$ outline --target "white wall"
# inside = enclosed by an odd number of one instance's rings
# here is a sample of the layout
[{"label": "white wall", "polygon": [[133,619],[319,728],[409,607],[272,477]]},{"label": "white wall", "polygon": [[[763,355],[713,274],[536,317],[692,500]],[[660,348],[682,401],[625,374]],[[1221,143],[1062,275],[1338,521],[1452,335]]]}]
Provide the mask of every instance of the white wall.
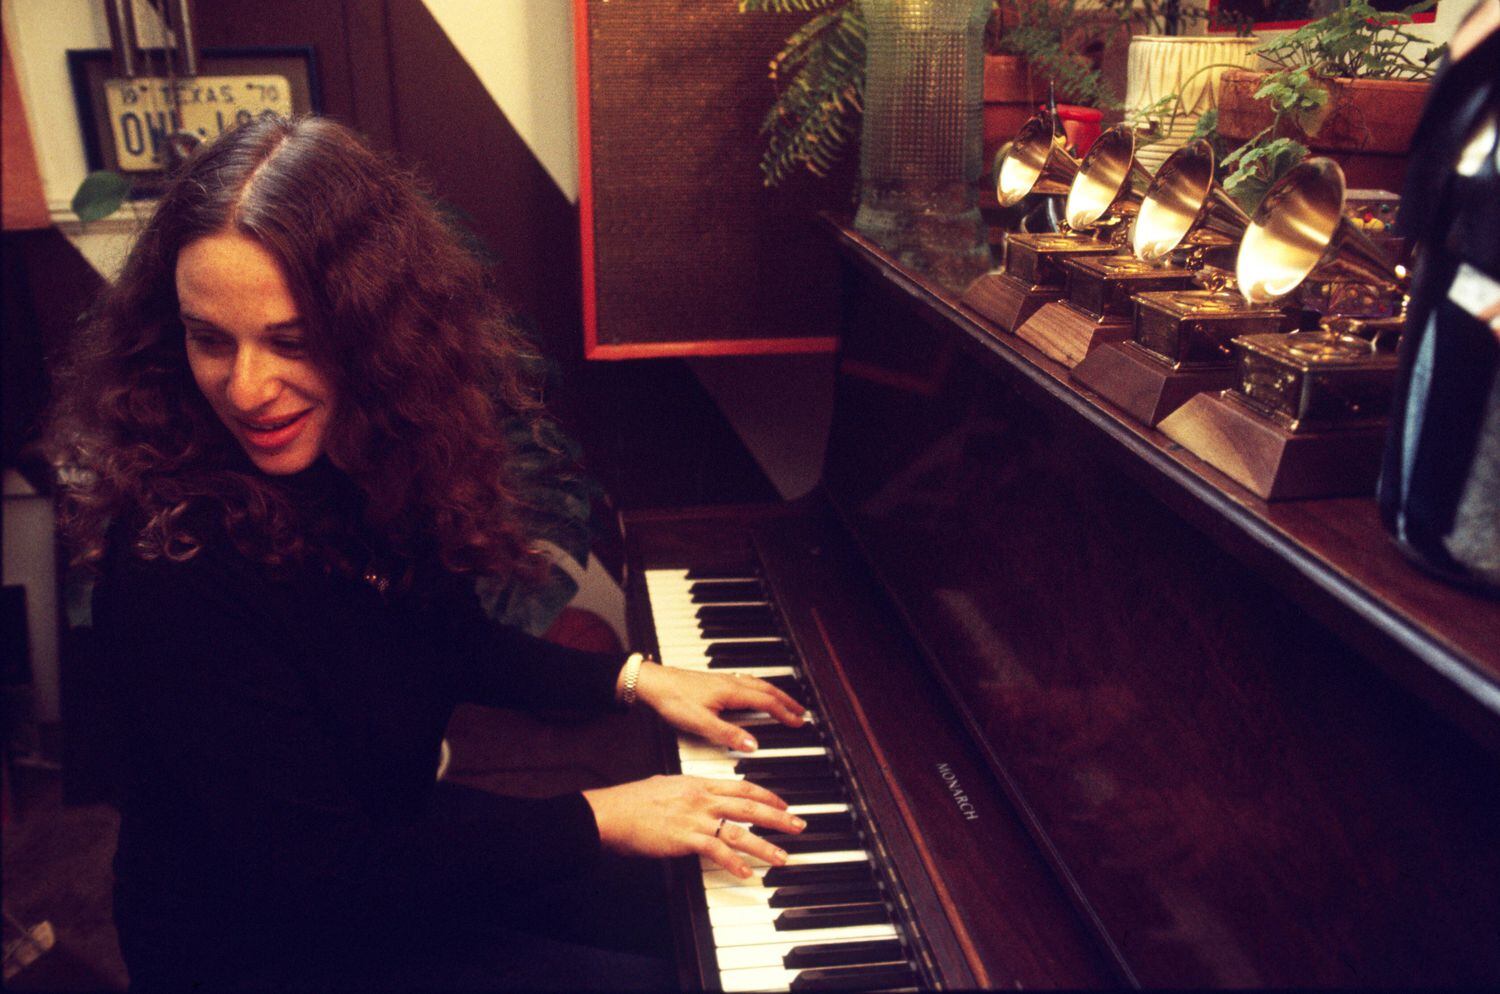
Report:
[{"label": "white wall", "polygon": [[569,200],[578,201],[578,154],[572,28],[573,4],[564,0],[424,0],[426,7],[485,86],[488,92]]}]

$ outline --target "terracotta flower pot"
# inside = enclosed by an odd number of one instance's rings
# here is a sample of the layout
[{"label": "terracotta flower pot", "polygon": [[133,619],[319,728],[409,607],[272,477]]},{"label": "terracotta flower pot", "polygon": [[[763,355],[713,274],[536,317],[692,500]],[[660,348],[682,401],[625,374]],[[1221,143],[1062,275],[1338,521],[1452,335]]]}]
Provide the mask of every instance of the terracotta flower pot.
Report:
[{"label": "terracotta flower pot", "polygon": [[1022,57],[1011,55],[985,55],[983,71],[983,100],[982,125],[983,161],[987,169],[1001,144],[1013,137],[1025,121],[1034,114],[1044,88],[1034,82],[1028,65]]},{"label": "terracotta flower pot", "polygon": [[[1340,164],[1351,187],[1401,191],[1409,147],[1429,91],[1428,81],[1339,78],[1327,81],[1330,94],[1325,117],[1310,137],[1293,123],[1287,134],[1309,147],[1314,154],[1328,155]],[[1230,69],[1220,78],[1218,131],[1229,139],[1243,142],[1271,124],[1274,114],[1269,102],[1253,98],[1269,73]]]}]

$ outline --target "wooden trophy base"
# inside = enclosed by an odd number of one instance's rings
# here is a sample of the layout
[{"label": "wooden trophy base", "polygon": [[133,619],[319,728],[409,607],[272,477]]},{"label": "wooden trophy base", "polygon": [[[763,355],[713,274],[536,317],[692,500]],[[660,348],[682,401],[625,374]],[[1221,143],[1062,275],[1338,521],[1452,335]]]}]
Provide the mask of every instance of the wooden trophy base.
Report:
[{"label": "wooden trophy base", "polygon": [[1233,366],[1175,369],[1151,357],[1149,353],[1133,341],[1106,344],[1090,352],[1072,371],[1071,378],[1123,410],[1132,418],[1148,426],[1155,426],[1195,395],[1230,388],[1236,380]]},{"label": "wooden trophy base", "polygon": [[981,276],[970,285],[961,298],[962,304],[1007,332],[1012,332],[1029,318],[1044,304],[1060,299],[1064,292],[1062,287],[1030,284],[1004,271]]},{"label": "wooden trophy base", "polygon": [[1348,495],[1368,495],[1374,492],[1387,428],[1381,425],[1317,432],[1292,432],[1241,404],[1220,394],[1202,394],[1192,398],[1160,423],[1160,431],[1266,501]]},{"label": "wooden trophy base", "polygon": [[1105,344],[1125,341],[1132,337],[1135,325],[1131,319],[1110,317],[1097,319],[1066,301],[1056,301],[1042,306],[1018,328],[1017,336],[1035,347],[1052,359],[1071,368],[1076,366],[1093,350]]}]

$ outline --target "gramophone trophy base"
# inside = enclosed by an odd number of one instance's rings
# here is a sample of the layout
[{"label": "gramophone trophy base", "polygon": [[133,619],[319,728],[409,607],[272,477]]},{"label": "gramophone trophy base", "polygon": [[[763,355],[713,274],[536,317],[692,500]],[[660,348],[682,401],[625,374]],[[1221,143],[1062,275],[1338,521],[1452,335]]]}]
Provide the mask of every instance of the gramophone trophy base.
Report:
[{"label": "gramophone trophy base", "polygon": [[1090,256],[1118,255],[1120,248],[1106,241],[1101,241],[1089,235],[1072,232],[1050,233],[1022,233],[1013,233],[1007,240],[1005,271],[1024,281],[1036,284],[1062,287],[1066,286],[1066,275],[1062,265],[1067,260]]},{"label": "gramophone trophy base", "polygon": [[1236,358],[1230,343],[1237,335],[1290,332],[1298,326],[1301,315],[1288,309],[1245,303],[1238,293],[1206,290],[1143,291],[1135,296],[1136,342],[1173,367],[1233,364]]},{"label": "gramophone trophy base", "polygon": [[1155,426],[1193,396],[1204,392],[1227,389],[1235,382],[1235,368],[1228,364],[1200,367],[1184,367],[1175,369],[1132,340],[1105,345],[1092,351],[1073,369],[1070,377],[1118,407],[1135,420],[1148,426]]},{"label": "gramophone trophy base", "polygon": [[1369,425],[1386,426],[1395,393],[1398,360],[1393,351],[1375,351],[1371,342],[1352,334],[1340,334],[1324,331],[1312,331],[1283,335],[1247,335],[1232,340],[1237,356],[1236,399],[1259,415],[1291,431],[1344,431]]},{"label": "gramophone trophy base", "polygon": [[1106,256],[1090,255],[1063,260],[1067,301],[1045,305],[1016,331],[1019,337],[1041,350],[1045,355],[1071,368],[1077,365],[1090,351],[1104,344],[1128,340],[1134,333],[1134,295],[1141,292],[1185,289],[1193,283],[1191,270],[1153,266],[1130,255],[1115,254]]},{"label": "gramophone trophy base", "polygon": [[1068,300],[1074,307],[1098,320],[1119,319],[1133,321],[1135,314],[1134,295],[1149,292],[1189,289],[1193,284],[1193,270],[1181,267],[1152,265],[1129,254],[1116,254],[1105,256],[1091,255],[1066,259],[1062,263]]},{"label": "gramophone trophy base", "polygon": [[1203,393],[1193,397],[1158,425],[1161,432],[1265,501],[1373,494],[1382,455],[1387,427],[1379,425],[1324,431],[1294,432],[1262,416],[1243,403],[1236,392],[1228,389],[1220,393]]},{"label": "gramophone trophy base", "polygon": [[984,275],[970,285],[961,298],[961,303],[1008,332],[1013,332],[1043,304],[1060,299],[1064,294],[1064,275],[1060,265],[1064,259],[1081,255],[1116,253],[1117,248],[1088,236],[1074,233],[1013,233],[1006,239],[1006,255],[1004,271]]},{"label": "gramophone trophy base", "polygon": [[1058,300],[1064,293],[1062,286],[1044,286],[1027,283],[1003,271],[980,276],[961,297],[962,304],[1007,332],[1012,332],[1035,313],[1043,304]]},{"label": "gramophone trophy base", "polygon": [[1111,317],[1100,320],[1078,308],[1068,301],[1061,300],[1043,305],[1017,329],[1017,336],[1035,347],[1048,357],[1070,368],[1074,367],[1095,349],[1105,344],[1122,342],[1132,338],[1135,324],[1128,318]]}]

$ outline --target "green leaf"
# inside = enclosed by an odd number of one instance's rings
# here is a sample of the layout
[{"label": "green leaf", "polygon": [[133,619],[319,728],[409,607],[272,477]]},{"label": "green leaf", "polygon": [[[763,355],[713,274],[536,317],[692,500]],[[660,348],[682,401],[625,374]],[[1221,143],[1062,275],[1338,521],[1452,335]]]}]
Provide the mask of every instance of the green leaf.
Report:
[{"label": "green leaf", "polygon": [[132,189],[132,181],[120,174],[106,169],[89,173],[72,197],[71,208],[83,222],[99,221],[110,216],[120,209]]},{"label": "green leaf", "polygon": [[1211,108],[1203,113],[1199,118],[1191,135],[1189,141],[1200,139],[1212,140],[1217,134],[1218,117],[1219,113],[1217,108]]}]

